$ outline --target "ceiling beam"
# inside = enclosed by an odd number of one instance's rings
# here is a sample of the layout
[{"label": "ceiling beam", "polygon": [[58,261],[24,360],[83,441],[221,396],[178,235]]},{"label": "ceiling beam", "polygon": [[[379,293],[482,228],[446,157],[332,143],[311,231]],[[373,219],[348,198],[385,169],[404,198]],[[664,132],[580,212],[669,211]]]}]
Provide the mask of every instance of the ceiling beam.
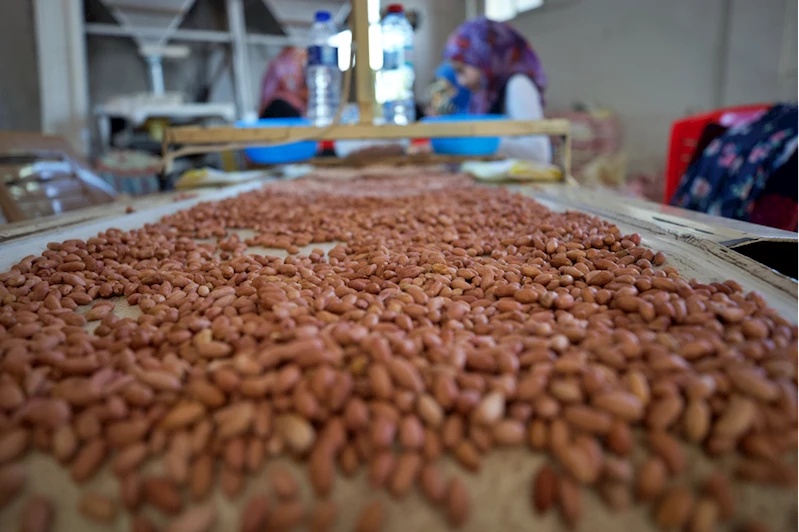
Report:
[{"label": "ceiling beam", "polygon": [[180,15],[185,14],[186,10],[184,6],[175,7],[173,6],[141,5],[130,1],[112,0],[103,0],[103,4],[109,8],[119,9],[128,12],[148,13],[166,15]]},{"label": "ceiling beam", "polygon": [[[161,35],[163,31],[161,28],[138,27],[124,27],[112,24],[98,23],[86,23],[85,28],[87,35],[132,38],[136,35],[153,38]],[[170,39],[175,40],[194,42],[207,42],[230,43],[232,39],[230,33],[223,31],[184,29],[177,29],[170,35]],[[247,34],[247,43],[252,44],[270,46],[303,45],[307,44],[304,39],[276,35],[254,34]]]}]

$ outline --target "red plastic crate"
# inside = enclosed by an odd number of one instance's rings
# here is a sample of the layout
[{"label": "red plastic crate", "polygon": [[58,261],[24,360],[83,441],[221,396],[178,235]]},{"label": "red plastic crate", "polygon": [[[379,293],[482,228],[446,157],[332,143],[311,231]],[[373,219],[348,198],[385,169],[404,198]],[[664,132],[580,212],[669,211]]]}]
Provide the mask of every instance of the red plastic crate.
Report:
[{"label": "red plastic crate", "polygon": [[667,205],[676,191],[682,176],[686,171],[706,126],[713,123],[723,123],[729,120],[734,120],[750,116],[766,110],[772,105],[770,104],[754,104],[721,109],[706,113],[684,118],[674,122],[672,126],[669,143],[669,148],[666,165],[663,201]]}]

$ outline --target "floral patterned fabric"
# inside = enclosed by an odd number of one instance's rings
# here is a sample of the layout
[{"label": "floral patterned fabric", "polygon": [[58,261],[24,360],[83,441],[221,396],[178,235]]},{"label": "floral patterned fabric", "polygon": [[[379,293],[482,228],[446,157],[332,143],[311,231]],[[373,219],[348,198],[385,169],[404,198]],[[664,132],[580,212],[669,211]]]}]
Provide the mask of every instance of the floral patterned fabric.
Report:
[{"label": "floral patterned fabric", "polygon": [[297,110],[300,116],[304,116],[308,98],[308,91],[305,78],[305,68],[307,53],[304,49],[286,46],[280,54],[271,61],[266,71],[262,82],[261,99],[259,115],[275,100],[285,101]]},{"label": "floral patterned fabric", "polygon": [[[709,144],[699,159],[690,166],[682,178],[677,191],[671,201],[672,205],[719,216],[754,222],[795,231],[797,226],[797,196],[795,158],[797,147],[797,106],[782,104],[773,107],[755,119],[732,127]],[[785,164],[793,160],[793,170],[788,169]]]},{"label": "floral patterned fabric", "polygon": [[462,24],[450,35],[444,51],[444,59],[450,61],[459,61],[479,69],[483,73],[482,89],[472,94],[470,105],[470,112],[479,114],[488,112],[494,102],[508,83],[508,80],[516,74],[527,75],[534,83],[542,95],[547,85],[547,78],[539,58],[524,37],[507,24],[490,20],[484,17],[480,17]]}]

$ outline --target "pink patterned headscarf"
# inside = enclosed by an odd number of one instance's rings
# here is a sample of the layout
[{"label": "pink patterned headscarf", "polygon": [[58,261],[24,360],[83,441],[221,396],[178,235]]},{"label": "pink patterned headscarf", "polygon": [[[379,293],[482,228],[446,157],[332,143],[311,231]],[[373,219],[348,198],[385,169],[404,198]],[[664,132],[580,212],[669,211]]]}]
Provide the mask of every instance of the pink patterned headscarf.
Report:
[{"label": "pink patterned headscarf", "polygon": [[307,56],[306,50],[300,48],[286,47],[276,58],[272,60],[267,69],[262,81],[261,100],[259,115],[273,100],[280,99],[285,101],[294,107],[304,116],[308,98],[308,92],[305,77],[305,67]]},{"label": "pink patterned headscarf", "polygon": [[470,106],[471,113],[486,113],[512,76],[516,74],[528,75],[542,95],[547,85],[547,78],[539,58],[524,37],[507,24],[490,20],[484,17],[480,17],[461,24],[450,36],[444,51],[444,60],[461,62],[479,69],[483,75],[482,89],[473,93]]}]

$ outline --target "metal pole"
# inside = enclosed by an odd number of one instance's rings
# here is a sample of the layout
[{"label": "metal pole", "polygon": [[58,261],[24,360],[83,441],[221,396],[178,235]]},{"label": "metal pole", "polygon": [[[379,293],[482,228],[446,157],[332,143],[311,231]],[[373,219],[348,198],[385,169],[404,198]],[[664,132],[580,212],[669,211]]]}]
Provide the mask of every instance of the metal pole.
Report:
[{"label": "metal pole", "polygon": [[352,13],[354,20],[354,26],[353,37],[356,48],[356,92],[361,124],[372,124],[374,112],[374,83],[370,64],[369,49],[369,33],[368,0],[352,0]]},{"label": "metal pole", "polygon": [[226,4],[228,20],[228,29],[231,35],[233,58],[233,71],[238,113],[239,118],[247,118],[256,111],[252,101],[248,55],[246,30],[244,18],[243,0],[227,0]]},{"label": "metal pole", "polygon": [[713,110],[724,106],[724,90],[727,73],[727,55],[729,50],[730,40],[731,12],[730,0],[722,0],[720,8],[721,11],[718,18],[719,22],[719,34],[715,49],[715,58],[713,70],[711,104]]},{"label": "metal pole", "polygon": [[165,91],[164,76],[162,66],[162,57],[159,55],[149,55],[145,57],[149,68],[149,74],[152,93],[156,95],[163,95]]}]

